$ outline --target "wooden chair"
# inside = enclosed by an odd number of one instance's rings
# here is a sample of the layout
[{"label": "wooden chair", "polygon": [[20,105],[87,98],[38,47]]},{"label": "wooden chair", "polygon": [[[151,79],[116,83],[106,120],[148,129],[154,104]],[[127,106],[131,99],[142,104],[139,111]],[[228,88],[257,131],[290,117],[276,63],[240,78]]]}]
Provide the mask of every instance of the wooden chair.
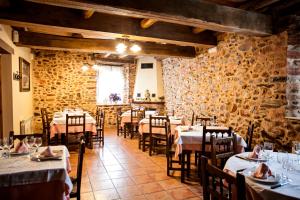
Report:
[{"label": "wooden chair", "polygon": [[41,108],[41,113],[43,129],[43,133],[44,137],[42,138],[46,139],[48,145],[53,144],[57,144],[58,142],[58,137],[57,133],[55,136],[55,140],[53,141],[51,141],[50,134],[50,123],[47,110],[46,108]]},{"label": "wooden chair", "polygon": [[32,137],[36,138],[38,137],[43,138],[44,135],[41,133],[25,134],[21,134],[23,135],[17,134],[19,135],[14,134],[14,131],[10,131],[9,133],[9,137],[13,139],[13,141],[17,139],[21,141],[25,139],[27,137]]},{"label": "wooden chair", "polygon": [[[168,116],[154,116],[150,115],[149,118],[149,142],[149,155],[152,156],[152,152],[156,150],[157,148],[162,147],[166,148],[166,141],[167,143],[166,136],[166,132],[167,128],[166,126],[166,122],[170,122]],[[157,130],[160,130],[161,132],[162,133],[158,133]],[[154,130],[155,128],[156,130],[156,131]]]},{"label": "wooden chair", "polygon": [[198,156],[197,167],[198,165],[198,176],[200,177],[201,172],[201,156],[202,156],[205,156],[209,158],[213,158],[210,156],[212,155],[211,152],[206,152],[206,146],[211,146],[211,142],[210,139],[208,141],[207,138],[208,137],[210,138],[211,134],[216,134],[216,137],[219,138],[223,138],[224,135],[227,135],[227,137],[231,137],[232,135],[232,129],[231,127],[224,129],[207,129],[207,127],[205,126],[203,126],[203,134],[202,138],[201,151],[199,152],[200,156]]},{"label": "wooden chair", "polygon": [[[132,107],[131,112],[131,116],[130,114],[131,119],[129,124],[127,126],[127,130],[129,130],[130,134],[130,138],[133,139],[131,138],[135,137],[133,136],[138,134],[138,129],[139,121],[143,119],[144,117],[145,119],[145,112],[144,108],[133,109]],[[124,134],[124,138],[126,138],[126,134]]]},{"label": "wooden chair", "polygon": [[[69,116],[70,115],[66,114],[66,132],[65,143],[68,148],[70,147],[68,146],[74,144],[78,144],[81,142],[79,141],[69,142],[69,135],[72,135],[79,138],[83,136],[85,136],[85,127],[86,123],[85,122],[85,118],[86,114],[84,113],[83,115],[79,115]],[[75,133],[73,129],[71,132],[70,133],[70,129],[72,129],[72,128],[75,129]]]},{"label": "wooden chair", "polygon": [[77,174],[76,178],[71,178],[73,184],[73,188],[70,194],[70,198],[77,198],[77,200],[80,200],[81,185],[82,173],[83,162],[85,147],[85,143],[83,138],[82,137],[79,146],[78,162],[77,167]]},{"label": "wooden chair", "polygon": [[120,107],[118,110],[117,108],[116,120],[117,132],[117,136],[124,134],[124,130],[122,126],[121,125],[121,119],[122,111]]},{"label": "wooden chair", "polygon": [[93,144],[95,142],[99,142],[99,145],[104,145],[104,132],[105,116],[105,112],[100,110],[100,108],[97,108],[96,113],[96,135],[94,135],[92,136],[92,140]]},{"label": "wooden chair", "polygon": [[[227,200],[225,199],[232,200],[230,199],[246,200],[246,193],[245,178],[242,174],[238,173],[237,173],[236,177],[234,177],[219,169],[215,166],[208,163],[208,161],[207,157],[203,156],[201,158],[201,165],[202,171],[206,172],[202,174],[203,195],[203,199],[206,200],[216,199],[221,200]],[[226,184],[224,184],[225,182],[226,180]]]},{"label": "wooden chair", "polygon": [[[235,134],[231,134],[233,135],[229,137],[223,137],[225,138],[219,137],[215,137],[217,136],[212,135],[210,139],[211,147],[211,154],[212,164],[217,167],[221,169],[225,166],[226,161],[232,156],[236,154],[237,150],[236,145],[236,136]],[[220,166],[219,164],[220,162]]]},{"label": "wooden chair", "polygon": [[252,151],[252,146],[251,148],[253,135],[254,129],[254,123],[253,125],[251,121],[250,120],[249,125],[247,131],[246,138],[247,148],[246,146],[245,151]]}]

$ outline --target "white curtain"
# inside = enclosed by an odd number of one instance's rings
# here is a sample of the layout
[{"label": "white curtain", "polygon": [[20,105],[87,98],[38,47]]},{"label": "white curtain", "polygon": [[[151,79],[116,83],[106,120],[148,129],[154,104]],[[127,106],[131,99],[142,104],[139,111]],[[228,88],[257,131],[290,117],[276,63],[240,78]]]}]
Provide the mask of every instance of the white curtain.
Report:
[{"label": "white curtain", "polygon": [[110,94],[115,93],[119,94],[118,95],[121,99],[122,100],[117,103],[119,103],[123,102],[124,96],[124,88],[125,84],[124,75],[124,71],[123,67],[107,66],[99,66],[97,70],[97,104],[107,104],[111,103],[109,98]]}]

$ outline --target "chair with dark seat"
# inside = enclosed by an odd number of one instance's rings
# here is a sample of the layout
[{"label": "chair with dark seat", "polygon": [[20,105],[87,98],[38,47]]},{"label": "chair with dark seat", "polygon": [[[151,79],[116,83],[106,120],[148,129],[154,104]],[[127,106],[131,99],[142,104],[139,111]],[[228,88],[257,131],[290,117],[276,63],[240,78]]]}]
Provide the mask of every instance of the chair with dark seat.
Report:
[{"label": "chair with dark seat", "polygon": [[211,148],[211,140],[206,138],[209,136],[211,136],[211,134],[215,134],[217,138],[223,138],[224,135],[228,136],[226,137],[231,137],[232,135],[232,129],[231,127],[223,129],[218,128],[214,129],[207,129],[207,127],[205,126],[203,126],[203,130],[202,141],[201,147],[200,156],[198,156],[198,160],[197,164],[198,168],[198,175],[200,178],[201,170],[201,155],[202,156],[205,156],[211,159],[212,152],[206,152],[206,146],[210,146]]},{"label": "chair with dark seat", "polygon": [[96,135],[92,135],[92,140],[93,144],[95,142],[99,142],[99,145],[104,145],[104,132],[105,116],[105,112],[101,110],[99,109],[101,108],[97,108],[96,113]]},{"label": "chair with dark seat", "polygon": [[246,189],[245,178],[242,174],[238,173],[237,172],[236,177],[234,177],[213,165],[208,163],[208,161],[207,157],[203,156],[201,156],[201,165],[202,171],[206,172],[202,174],[203,197],[204,200],[218,199],[219,200],[232,200],[230,199],[246,200]]},{"label": "chair with dark seat", "polygon": [[54,140],[51,141],[50,134],[50,121],[48,115],[47,109],[45,108],[41,108],[41,115],[42,119],[43,131],[44,139],[46,139],[48,145],[55,144],[59,143],[58,142],[58,136],[56,133]]},{"label": "chair with dark seat", "polygon": [[[191,124],[192,126],[195,125],[199,124],[203,126],[208,126],[212,119],[212,118],[212,117],[203,116],[195,115],[194,111],[193,110]],[[213,118],[214,119],[216,119],[216,117]]]},{"label": "chair with dark seat", "polygon": [[[82,115],[77,115],[71,116],[67,114],[66,115],[66,132],[65,143],[68,148],[70,147],[68,146],[75,144],[79,144],[80,142],[79,138],[80,139],[83,136],[85,136],[85,125],[86,127],[85,118],[86,114],[85,113]],[[75,139],[75,141],[70,141],[69,135],[70,135],[76,138],[72,138],[73,140]]]},{"label": "chair with dark seat", "polygon": [[70,194],[70,198],[77,198],[77,200],[80,200],[81,185],[82,173],[83,162],[85,147],[85,143],[83,137],[82,137],[80,141],[79,148],[78,160],[77,167],[77,173],[76,178],[71,178],[73,185],[73,189]]},{"label": "chair with dark seat", "polygon": [[151,157],[154,150],[155,152],[158,148],[162,147],[166,149],[167,146],[166,141],[167,143],[166,136],[166,128],[167,130],[166,124],[167,126],[166,122],[170,123],[168,116],[154,116],[150,115],[149,118],[149,154]]},{"label": "chair with dark seat", "polygon": [[213,135],[212,135],[210,139],[211,147],[211,154],[212,164],[217,167],[221,169],[225,166],[226,161],[232,156],[236,154],[237,150],[236,145],[236,136],[234,133],[229,137],[217,137]]},{"label": "chair with dark seat", "polygon": [[118,110],[117,108],[116,119],[117,132],[117,136],[124,134],[124,130],[122,126],[121,127],[122,112],[121,108],[119,108]]},{"label": "chair with dark seat", "polygon": [[246,139],[247,147],[246,146],[245,151],[252,151],[252,146],[251,148],[252,144],[252,141],[254,129],[254,123],[253,125],[251,121],[250,120],[249,125],[247,129]]}]

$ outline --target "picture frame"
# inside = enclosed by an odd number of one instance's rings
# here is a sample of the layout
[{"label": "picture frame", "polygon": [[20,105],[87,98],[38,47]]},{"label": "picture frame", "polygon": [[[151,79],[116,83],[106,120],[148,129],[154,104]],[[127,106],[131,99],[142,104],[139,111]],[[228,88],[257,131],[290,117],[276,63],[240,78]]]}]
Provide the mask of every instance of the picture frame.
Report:
[{"label": "picture frame", "polygon": [[30,63],[21,57],[19,57],[19,71],[20,77],[19,84],[20,92],[26,92],[30,91]]}]

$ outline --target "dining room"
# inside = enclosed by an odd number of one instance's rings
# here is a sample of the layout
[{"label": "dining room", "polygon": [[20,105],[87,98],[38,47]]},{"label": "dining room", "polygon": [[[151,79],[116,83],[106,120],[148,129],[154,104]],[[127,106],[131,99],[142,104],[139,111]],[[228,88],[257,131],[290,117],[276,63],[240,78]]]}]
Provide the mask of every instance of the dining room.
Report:
[{"label": "dining room", "polygon": [[81,1],[77,0],[26,0],[18,1],[2,0],[0,6],[0,200],[34,199],[57,200],[68,199],[100,200],[105,199],[205,199],[243,199],[247,200],[300,199],[300,82],[300,16],[300,1],[270,0],[172,0]]}]

